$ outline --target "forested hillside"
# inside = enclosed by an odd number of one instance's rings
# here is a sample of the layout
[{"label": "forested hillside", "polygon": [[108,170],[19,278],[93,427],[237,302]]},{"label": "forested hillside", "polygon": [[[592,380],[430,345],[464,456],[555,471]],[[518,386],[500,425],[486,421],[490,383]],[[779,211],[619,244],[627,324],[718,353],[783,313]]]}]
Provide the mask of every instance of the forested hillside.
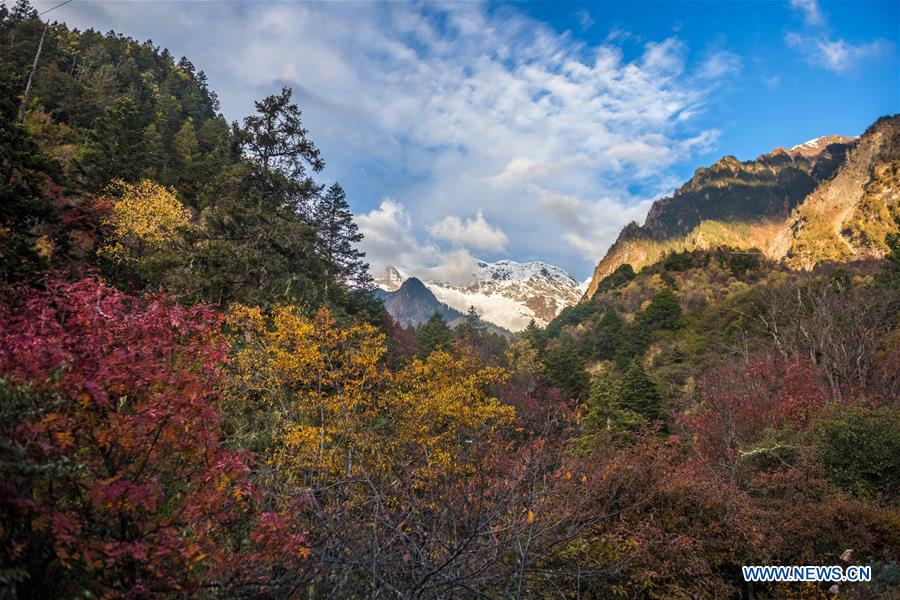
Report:
[{"label": "forested hillside", "polygon": [[[0,594],[2,598],[714,598],[756,599],[895,598],[900,590],[900,245],[880,206],[898,194],[892,171],[879,171],[859,202],[868,232],[883,231],[883,258],[822,260],[809,270],[792,270],[757,251],[724,247],[665,253],[641,268],[623,263],[596,282],[591,298],[565,310],[543,329],[533,323],[521,335],[499,336],[471,309],[452,330],[439,313],[417,327],[396,324],[375,296],[348,201],[340,184],[322,185],[324,163],[289,88],[257,102],[255,113],[229,125],[199,69],[148,42],[49,24],[28,102],[21,103],[44,26],[25,0],[0,9]],[[740,566],[871,564],[872,583],[746,583]],[[806,195],[819,185],[806,167],[789,177]]]}]

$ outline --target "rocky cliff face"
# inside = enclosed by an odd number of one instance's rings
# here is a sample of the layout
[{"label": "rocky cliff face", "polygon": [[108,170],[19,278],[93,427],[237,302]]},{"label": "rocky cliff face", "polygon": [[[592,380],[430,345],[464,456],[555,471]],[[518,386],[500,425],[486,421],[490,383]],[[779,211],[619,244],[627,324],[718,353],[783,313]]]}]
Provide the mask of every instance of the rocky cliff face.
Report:
[{"label": "rocky cliff face", "polygon": [[895,163],[900,147],[897,131],[900,127],[900,116],[880,120],[858,139],[830,136],[815,139],[786,150],[780,148],[744,163],[728,155],[708,168],[699,168],[692,178],[672,195],[654,202],[643,226],[632,223],[623,229],[618,238],[597,266],[584,297],[591,298],[601,280],[623,264],[630,264],[637,270],[660,259],[668,252],[711,248],[724,245],[742,249],[758,248],[774,259],[783,259],[791,266],[804,269],[824,260],[841,260],[883,255],[885,233],[896,226],[897,167]]},{"label": "rocky cliff face", "polygon": [[806,270],[823,261],[844,261],[883,256],[889,250],[884,242],[886,235],[897,229],[900,191],[900,117],[881,120],[872,126],[850,150],[834,175],[816,188],[792,213],[786,224],[766,247],[766,253],[773,258],[783,258],[788,266]]}]

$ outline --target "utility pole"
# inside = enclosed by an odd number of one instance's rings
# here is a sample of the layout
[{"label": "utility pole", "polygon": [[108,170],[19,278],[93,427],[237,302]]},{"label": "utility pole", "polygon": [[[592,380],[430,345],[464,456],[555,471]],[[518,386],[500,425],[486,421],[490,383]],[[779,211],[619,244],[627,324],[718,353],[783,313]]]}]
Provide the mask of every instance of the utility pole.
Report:
[{"label": "utility pole", "polygon": [[23,123],[33,84],[33,80],[42,50],[42,48],[46,33],[49,28],[49,21],[48,21],[42,33],[31,70],[19,109],[17,119],[19,123]]},{"label": "utility pole", "polygon": [[[37,68],[42,50],[43,43],[50,24],[48,20],[42,33],[29,76],[23,97],[18,112],[17,120],[20,124],[24,122],[24,119],[31,93],[34,78]],[[67,0],[39,14],[38,18],[47,13],[73,1]]]}]

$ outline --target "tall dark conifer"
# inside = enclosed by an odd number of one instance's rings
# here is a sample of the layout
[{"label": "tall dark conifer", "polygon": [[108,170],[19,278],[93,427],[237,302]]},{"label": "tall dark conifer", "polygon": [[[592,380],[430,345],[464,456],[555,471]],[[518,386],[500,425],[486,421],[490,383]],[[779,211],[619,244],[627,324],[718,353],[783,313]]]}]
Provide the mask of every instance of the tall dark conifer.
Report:
[{"label": "tall dark conifer", "polygon": [[325,261],[329,279],[356,289],[368,289],[372,287],[372,279],[368,271],[368,265],[364,261],[365,254],[355,246],[364,238],[358,231],[344,191],[338,183],[333,183],[315,206],[312,216],[312,223],[318,233],[318,248]]}]

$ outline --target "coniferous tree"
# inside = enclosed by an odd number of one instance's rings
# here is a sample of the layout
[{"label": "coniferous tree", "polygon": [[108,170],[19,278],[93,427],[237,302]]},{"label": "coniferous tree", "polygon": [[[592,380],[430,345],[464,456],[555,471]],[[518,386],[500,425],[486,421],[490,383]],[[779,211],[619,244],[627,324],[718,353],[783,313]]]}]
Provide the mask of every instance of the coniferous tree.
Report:
[{"label": "coniferous tree", "polygon": [[618,393],[618,402],[619,407],[633,412],[641,416],[650,422],[660,421],[663,417],[662,396],[657,385],[646,372],[640,361],[634,360],[624,374]]},{"label": "coniferous tree", "polygon": [[27,134],[24,127],[16,121],[17,103],[15,90],[20,87],[20,79],[12,76],[0,63],[0,163],[3,167],[0,171],[0,253],[0,277],[5,281],[22,278],[38,269],[47,267],[49,255],[52,248],[50,239],[41,237],[40,229],[49,222],[56,220],[56,209],[41,195],[46,183],[43,174],[52,168],[51,162],[45,157]]},{"label": "coniferous tree", "polygon": [[604,360],[609,360],[613,358],[621,344],[623,324],[621,319],[614,309],[608,309],[594,327],[594,356],[599,359]]},{"label": "coniferous tree", "polygon": [[292,91],[288,88],[283,88],[280,94],[270,96],[255,103],[257,114],[245,118],[242,125],[232,124],[233,136],[236,144],[251,166],[250,175],[261,192],[260,201],[264,204],[282,209],[289,208],[303,217],[308,217],[314,200],[320,189],[308,174],[307,167],[317,173],[325,167],[317,148],[308,136],[308,131],[302,126],[301,113],[296,104],[291,103]]},{"label": "coniferous tree", "polygon": [[455,330],[456,337],[471,348],[476,349],[480,347],[485,338],[485,325],[475,306],[470,306],[464,318],[464,320]]},{"label": "coniferous tree", "polygon": [[543,330],[538,326],[533,318],[531,318],[523,334],[524,339],[528,340],[531,346],[535,349],[542,352],[546,344],[546,337]]},{"label": "coniferous tree", "polygon": [[895,289],[900,288],[900,234],[894,234],[887,235],[886,243],[890,249],[890,253],[886,258],[886,262],[881,271],[876,278],[876,283],[880,286],[889,289]]},{"label": "coniferous tree", "polygon": [[97,120],[93,128],[89,133],[80,162],[94,189],[98,189],[113,179],[120,179],[131,182],[136,181],[140,174],[144,163],[144,128],[140,124],[140,119],[136,105],[130,97],[124,96],[106,109],[105,114]]},{"label": "coniferous tree", "polygon": [[291,92],[286,88],[280,95],[272,96],[256,103],[257,115],[245,118],[243,125],[233,124],[233,140],[244,159],[222,172],[204,192],[199,200],[204,228],[198,232],[193,240],[194,255],[177,283],[180,289],[191,296],[225,305],[234,301],[263,305],[286,301],[299,301],[312,308],[323,303],[327,277],[326,262],[318,251],[317,231],[307,218],[319,187],[307,174],[307,165],[316,172],[324,166],[314,145],[301,125],[299,108],[290,102]]},{"label": "coniferous tree", "polygon": [[190,170],[199,151],[199,145],[194,125],[193,119],[189,116],[183,124],[175,136],[174,141],[174,147],[178,161],[184,172],[183,176],[190,175]]},{"label": "coniferous tree", "polygon": [[436,312],[419,330],[416,337],[417,352],[420,358],[425,359],[435,350],[449,350],[452,339],[452,333],[441,315]]},{"label": "coniferous tree", "polygon": [[24,21],[38,18],[38,13],[28,0],[17,0],[11,12],[11,18],[15,21]]},{"label": "coniferous tree", "polygon": [[165,162],[165,156],[162,138],[157,128],[155,123],[150,123],[145,129],[143,133],[144,160],[145,164],[144,175],[155,180],[161,180],[164,172]]},{"label": "coniferous tree", "polygon": [[578,350],[576,340],[567,335],[560,338],[554,346],[548,347],[544,355],[544,363],[549,381],[552,385],[565,391],[574,399],[583,400],[586,396],[589,385],[589,379],[585,367],[585,358]]},{"label": "coniferous tree", "polygon": [[673,292],[668,288],[663,288],[654,295],[650,304],[636,318],[636,320],[652,329],[672,330],[677,329],[680,325],[681,312],[677,298]]},{"label": "coniferous tree", "polygon": [[329,279],[357,289],[371,289],[372,279],[368,271],[368,266],[364,261],[365,253],[359,250],[356,246],[362,239],[346,199],[345,191],[336,183],[329,188],[316,205],[313,214],[312,221],[318,232],[318,248],[325,261]]}]

